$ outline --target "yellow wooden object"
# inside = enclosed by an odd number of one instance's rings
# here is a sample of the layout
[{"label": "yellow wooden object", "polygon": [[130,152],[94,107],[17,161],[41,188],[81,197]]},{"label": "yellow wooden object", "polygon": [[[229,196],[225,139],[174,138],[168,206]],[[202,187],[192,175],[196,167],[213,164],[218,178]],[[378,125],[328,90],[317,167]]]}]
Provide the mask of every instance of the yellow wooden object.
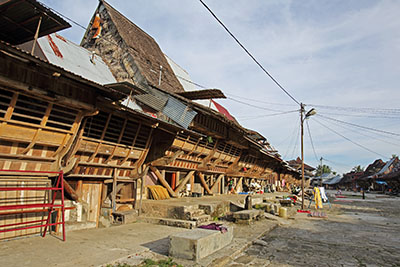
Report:
[{"label": "yellow wooden object", "polygon": [[160,200],[169,199],[170,197],[168,192],[163,186],[159,185],[155,185],[151,186],[147,186],[149,189],[151,193],[151,198],[156,200]]}]

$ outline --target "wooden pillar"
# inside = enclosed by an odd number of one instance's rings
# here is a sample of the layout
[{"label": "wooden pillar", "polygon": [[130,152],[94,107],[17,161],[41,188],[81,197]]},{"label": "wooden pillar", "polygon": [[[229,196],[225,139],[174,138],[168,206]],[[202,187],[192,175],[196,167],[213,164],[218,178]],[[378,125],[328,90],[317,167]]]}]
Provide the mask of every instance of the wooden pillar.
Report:
[{"label": "wooden pillar", "polygon": [[190,191],[192,194],[194,186],[195,177],[193,174],[190,178],[190,184],[191,186]]},{"label": "wooden pillar", "polygon": [[112,211],[113,213],[116,212],[116,202],[117,186],[117,168],[114,168],[113,175],[113,180],[112,197]]},{"label": "wooden pillar", "polygon": [[83,182],[82,180],[78,180],[76,188],[76,192],[80,198],[81,196],[82,198],[82,188]]},{"label": "wooden pillar", "polygon": [[223,176],[221,182],[221,193],[223,194],[227,193],[225,191],[225,176]]}]

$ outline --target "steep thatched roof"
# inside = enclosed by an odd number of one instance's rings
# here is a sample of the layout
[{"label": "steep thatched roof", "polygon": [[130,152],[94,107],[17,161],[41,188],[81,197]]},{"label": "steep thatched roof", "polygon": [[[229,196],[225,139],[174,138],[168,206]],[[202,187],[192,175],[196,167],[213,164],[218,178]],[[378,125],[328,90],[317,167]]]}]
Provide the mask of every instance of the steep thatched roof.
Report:
[{"label": "steep thatched roof", "polygon": [[[159,87],[170,92],[183,92],[184,90],[167,61],[163,53],[155,40],[145,32],[105,1],[101,0],[100,2],[106,9],[120,36],[129,48],[129,52],[134,59],[142,74],[151,85]],[[160,70],[160,65],[162,68],[161,83],[159,86]]]}]

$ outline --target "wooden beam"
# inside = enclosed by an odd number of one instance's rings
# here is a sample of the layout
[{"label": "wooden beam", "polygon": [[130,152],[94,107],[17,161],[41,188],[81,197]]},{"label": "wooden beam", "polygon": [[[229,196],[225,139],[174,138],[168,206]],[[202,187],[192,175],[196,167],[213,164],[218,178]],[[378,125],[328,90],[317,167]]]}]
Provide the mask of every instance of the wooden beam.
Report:
[{"label": "wooden beam", "polygon": [[216,185],[218,185],[221,180],[224,176],[224,174],[220,174],[215,182],[212,186],[210,190],[212,191]]},{"label": "wooden beam", "polygon": [[239,181],[237,182],[235,187],[235,191],[236,193],[239,187],[239,185],[242,185],[243,177],[240,177]]},{"label": "wooden beam", "polygon": [[213,195],[213,194],[209,188],[204,178],[204,175],[202,173],[198,172],[199,177],[202,184],[204,188],[207,192],[209,195]]},{"label": "wooden beam", "polygon": [[79,195],[65,179],[63,179],[64,188],[66,192],[70,195],[72,199],[78,202],[82,202],[82,200]]},{"label": "wooden beam", "polygon": [[172,197],[178,197],[176,193],[177,192],[174,192],[168,183],[163,177],[162,175],[155,167],[151,166],[150,165],[150,170],[156,175],[160,182],[167,190]]},{"label": "wooden beam", "polygon": [[152,165],[155,166],[165,166],[170,164],[175,161],[178,157],[184,154],[184,151],[180,150],[179,150],[174,153],[174,154],[170,156],[166,156],[156,160],[152,162]]},{"label": "wooden beam", "polygon": [[178,194],[179,194],[179,193],[189,180],[192,176],[193,177],[195,171],[190,171],[185,177],[179,184],[174,191]]}]

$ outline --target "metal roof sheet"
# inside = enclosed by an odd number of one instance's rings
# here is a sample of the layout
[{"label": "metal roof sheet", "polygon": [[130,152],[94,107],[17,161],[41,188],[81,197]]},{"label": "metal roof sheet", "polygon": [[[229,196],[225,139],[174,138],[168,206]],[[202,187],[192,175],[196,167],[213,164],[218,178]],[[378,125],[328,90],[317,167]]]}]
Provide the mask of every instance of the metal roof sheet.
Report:
[{"label": "metal roof sheet", "polygon": [[196,111],[192,110],[186,105],[180,101],[170,96],[166,105],[163,110],[163,113],[174,121],[183,127],[187,129],[197,113]]},{"label": "metal roof sheet", "polygon": [[167,102],[168,99],[163,99],[155,96],[151,94],[144,94],[140,95],[137,95],[133,97],[136,99],[140,102],[156,110],[157,111],[162,111]]},{"label": "metal roof sheet", "polygon": [[53,64],[61,67],[66,70],[70,71],[87,79],[103,85],[105,84],[116,83],[116,80],[108,67],[104,62],[100,56],[94,54],[90,51],[72,42],[57,34],[51,34],[38,39],[38,44],[48,61]]},{"label": "metal roof sheet", "polygon": [[42,17],[39,34],[39,37],[71,27],[71,25],[43,5],[34,0],[0,0],[0,39],[12,44],[20,44],[34,39],[40,17]]}]

